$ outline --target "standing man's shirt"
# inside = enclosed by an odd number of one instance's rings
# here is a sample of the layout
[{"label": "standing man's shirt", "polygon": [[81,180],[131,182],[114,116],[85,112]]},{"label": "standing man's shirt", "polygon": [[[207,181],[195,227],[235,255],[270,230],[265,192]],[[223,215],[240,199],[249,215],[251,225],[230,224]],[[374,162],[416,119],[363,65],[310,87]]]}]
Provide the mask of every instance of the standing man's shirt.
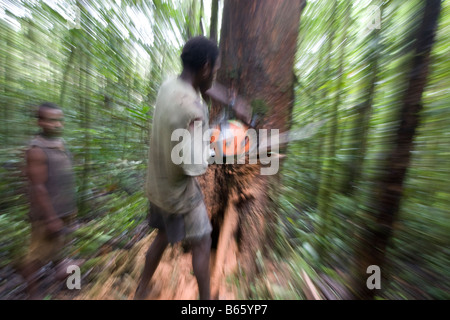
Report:
[{"label": "standing man's shirt", "polygon": [[[204,156],[207,151],[208,139],[203,140],[204,133],[209,129],[208,110],[206,105],[199,94],[194,90],[192,86],[180,79],[176,78],[164,82],[159,91],[154,111],[149,153],[146,189],[147,195],[150,201],[166,211],[171,213],[184,214],[199,206],[203,200],[202,192],[194,176],[205,173],[208,165],[207,160]],[[172,134],[177,129],[189,130],[192,138],[195,129],[192,125],[195,121],[198,127],[201,123],[201,131],[202,137],[195,137],[202,140],[201,157],[201,163],[181,164],[174,164],[172,157],[172,150],[182,142],[172,140]],[[194,158],[192,154],[182,156],[185,160],[189,157]],[[183,142],[190,143],[188,140]]]},{"label": "standing man's shirt", "polygon": [[[59,218],[63,218],[75,213],[77,209],[76,204],[76,191],[75,180],[71,155],[65,146],[64,140],[61,138],[50,139],[46,138],[41,135],[37,135],[29,144],[29,148],[39,147],[45,153],[47,160],[47,164],[48,176],[45,185],[47,191],[54,210]],[[31,199],[30,218],[33,220],[41,220],[43,215],[38,205],[33,192],[30,192]]]}]

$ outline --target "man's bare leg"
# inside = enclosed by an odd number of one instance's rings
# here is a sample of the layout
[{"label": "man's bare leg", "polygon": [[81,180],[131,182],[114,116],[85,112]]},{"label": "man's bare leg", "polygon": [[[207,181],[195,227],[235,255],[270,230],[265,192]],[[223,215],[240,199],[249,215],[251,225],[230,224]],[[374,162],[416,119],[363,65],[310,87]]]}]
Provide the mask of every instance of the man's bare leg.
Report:
[{"label": "man's bare leg", "polygon": [[211,300],[210,291],[210,270],[209,266],[210,262],[211,236],[207,235],[199,240],[192,243],[192,255],[193,253],[192,262],[193,266],[194,274],[197,280],[199,290],[200,300]]},{"label": "man's bare leg", "polygon": [[163,254],[168,244],[167,234],[163,231],[159,231],[155,238],[153,242],[147,252],[146,257],[144,269],[138,286],[135,295],[134,299],[143,299],[146,297],[146,293],[148,285],[156,269],[159,264]]}]

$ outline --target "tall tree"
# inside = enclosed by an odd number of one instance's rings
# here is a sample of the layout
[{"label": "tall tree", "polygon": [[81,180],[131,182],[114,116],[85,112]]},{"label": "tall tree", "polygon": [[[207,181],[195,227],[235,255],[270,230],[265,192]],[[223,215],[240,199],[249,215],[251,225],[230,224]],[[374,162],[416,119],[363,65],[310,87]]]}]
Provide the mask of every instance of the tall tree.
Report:
[{"label": "tall tree", "polygon": [[219,40],[217,38],[218,33],[217,29],[218,25],[218,6],[219,0],[212,0],[211,16],[210,25],[210,39],[211,39],[215,41]]},{"label": "tall tree", "polygon": [[[222,64],[218,74],[218,81],[230,88],[246,99],[256,108],[267,111],[262,115],[260,128],[278,129],[282,132],[289,129],[294,99],[294,78],[293,67],[297,46],[300,17],[305,2],[301,0],[260,1],[256,0],[243,1],[229,0],[224,5],[220,44]],[[257,251],[264,251],[269,230],[276,214],[267,209],[270,205],[269,186],[277,181],[276,177],[260,175],[261,164],[249,165],[212,165],[207,173],[201,180],[208,208],[212,216],[213,238],[217,251],[213,274],[213,294],[217,294],[217,282],[222,279],[225,260],[230,255],[237,255],[241,266],[247,275],[255,274],[256,268],[255,259]],[[220,106],[213,104],[211,112],[212,122],[219,112]]]},{"label": "tall tree", "polygon": [[355,271],[355,282],[353,295],[357,298],[370,299],[375,296],[376,291],[367,287],[367,268],[372,265],[379,266],[382,272],[385,262],[387,246],[393,232],[393,226],[397,218],[402,198],[405,178],[410,162],[415,134],[420,122],[420,112],[422,108],[422,96],[427,80],[430,58],[430,54],[434,41],[437,24],[441,8],[441,0],[428,0],[424,2],[423,16],[415,37],[414,54],[412,60],[408,83],[398,117],[399,125],[390,151],[385,162],[375,188],[372,202],[369,206],[368,215],[373,217],[374,223],[366,228],[362,237],[362,241],[357,251],[359,262]]},{"label": "tall tree", "polygon": [[[342,189],[343,193],[350,195],[353,193],[362,173],[363,161],[366,152],[367,144],[367,134],[369,125],[369,121],[375,95],[376,83],[378,78],[379,60],[382,49],[381,45],[381,28],[374,28],[369,35],[369,43],[371,44],[362,58],[362,61],[368,61],[367,66],[367,77],[364,78],[364,87],[369,89],[363,91],[360,103],[356,106],[355,111],[356,115],[353,128],[353,133],[351,137],[351,150],[353,150],[352,157],[348,166],[349,172],[343,184]],[[380,16],[382,16],[386,3],[380,6]]]},{"label": "tall tree", "polygon": [[92,138],[90,130],[92,128],[90,99],[90,95],[89,91],[92,84],[90,80],[91,56],[87,51],[89,39],[85,31],[89,29],[90,22],[89,19],[89,13],[85,6],[80,2],[76,2],[81,13],[82,24],[85,28],[83,31],[86,37],[79,39],[79,45],[84,49],[79,51],[79,67],[78,98],[80,109],[79,113],[82,115],[81,126],[84,132],[83,151],[84,149],[83,169],[81,175],[81,186],[80,190],[82,195],[79,200],[79,211],[82,215],[88,213],[87,203],[85,200],[85,195],[87,194],[91,169],[91,163],[92,157],[91,150]]},{"label": "tall tree", "polygon": [[[330,97],[331,93],[331,88],[329,85],[325,85],[329,80],[329,75],[332,71],[331,69],[333,53],[333,47],[336,35],[336,23],[338,20],[335,14],[334,14],[338,8],[338,2],[334,0],[332,10],[331,8],[332,15],[329,19],[329,26],[326,34],[328,45],[324,53],[326,56],[324,67],[321,73],[321,79],[324,84],[322,89],[317,92],[321,92],[321,96],[316,98],[319,102],[326,106],[330,105],[331,101]],[[319,180],[316,198],[316,202],[319,206],[324,197],[324,189],[325,181],[328,181],[328,170],[324,170],[329,165],[326,158],[327,136],[318,136],[319,144],[317,150],[316,157],[318,164],[318,169],[317,180]],[[329,110],[325,110],[325,117],[330,117]],[[331,122],[326,127],[332,127]],[[318,225],[317,227],[319,230],[322,226]],[[320,55],[319,62],[322,58],[322,55]],[[323,65],[319,63],[319,67]]]},{"label": "tall tree", "polygon": [[204,31],[203,29],[202,20],[203,2],[200,3],[200,10],[197,6],[198,1],[194,0],[189,3],[188,14],[186,17],[186,22],[185,20],[186,26],[185,25],[186,31],[186,38],[189,39],[193,37],[198,35],[202,35]]},{"label": "tall tree", "polygon": [[[321,217],[317,233],[318,237],[326,237],[328,233],[329,228],[333,223],[333,218],[330,203],[330,196],[334,193],[336,160],[338,128],[338,120],[339,116],[338,109],[341,103],[341,95],[343,91],[344,73],[344,66],[345,48],[347,44],[347,30],[349,25],[350,15],[350,7],[348,3],[344,3],[344,22],[342,36],[340,43],[340,49],[339,66],[336,71],[337,85],[337,94],[332,104],[332,108],[329,113],[331,120],[329,128],[328,140],[324,163],[322,170],[320,186],[318,197],[318,213]],[[322,245],[318,247],[321,258],[325,250]],[[332,25],[331,43],[333,41],[335,25]],[[332,52],[330,43],[330,54]],[[324,243],[322,240],[318,243]]]},{"label": "tall tree", "polygon": [[66,94],[69,72],[73,64],[73,62],[75,57],[76,47],[74,46],[75,40],[75,38],[74,33],[78,31],[76,29],[72,29],[71,31],[70,29],[71,36],[69,41],[70,47],[70,54],[64,69],[62,79],[62,84],[60,96],[59,101],[59,105],[63,107],[64,99]]}]

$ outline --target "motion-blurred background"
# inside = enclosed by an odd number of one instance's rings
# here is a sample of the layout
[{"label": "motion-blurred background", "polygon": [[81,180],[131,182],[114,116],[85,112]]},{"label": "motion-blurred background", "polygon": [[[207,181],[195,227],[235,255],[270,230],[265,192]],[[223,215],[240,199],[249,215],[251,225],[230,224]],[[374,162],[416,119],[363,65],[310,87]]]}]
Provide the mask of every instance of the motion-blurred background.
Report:
[{"label": "motion-blurred background", "polygon": [[[275,32],[295,34],[297,38],[291,69],[274,80],[269,76],[256,83],[239,82],[239,92],[251,100],[254,110],[270,116],[278,111],[278,105],[265,96],[252,96],[265,81],[279,81],[279,92],[294,89],[290,107],[280,107],[286,114],[285,125],[289,128],[300,128],[315,121],[329,119],[313,138],[289,143],[277,178],[266,182],[267,210],[257,222],[249,218],[251,209],[239,205],[239,226],[234,234],[236,266],[224,272],[232,298],[253,299],[336,299],[363,298],[394,299],[450,299],[449,246],[450,224],[450,1],[442,1],[436,20],[432,9],[440,1],[338,0],[309,0],[300,12],[298,25],[275,27],[286,22],[278,16],[265,18],[264,14],[285,12],[281,1],[156,0],[150,1],[128,0],[0,0],[0,299],[23,299],[24,284],[16,269],[27,249],[30,227],[27,217],[29,207],[23,170],[25,146],[38,129],[34,112],[40,102],[49,101],[59,104],[65,113],[65,139],[74,157],[77,182],[79,228],[75,232],[73,255],[88,260],[82,269],[85,286],[80,292],[60,294],[57,288],[49,298],[105,298],[98,284],[111,286],[107,298],[126,299],[132,296],[138,272],[131,268],[143,268],[143,259],[128,269],[132,248],[149,246],[146,219],[148,203],[143,191],[151,116],[158,88],[165,78],[180,71],[180,51],[187,38],[201,34],[216,39],[228,56],[241,54],[242,59],[235,63],[223,55],[221,80],[249,78],[230,69],[232,62],[243,68],[249,64],[267,66],[270,58],[273,73],[286,61],[277,61],[271,46],[276,44],[279,52],[284,50]],[[381,290],[365,291],[368,265],[381,266]],[[264,39],[267,49],[245,55],[231,48],[242,48],[242,37],[259,44]],[[259,222],[265,229],[265,241],[249,242],[246,232]],[[216,248],[225,211],[218,208],[214,220]],[[272,34],[259,34],[258,29],[264,23],[274,23]],[[241,190],[246,202],[253,197]],[[232,28],[244,24],[246,30]],[[436,35],[430,36],[434,24]],[[283,88],[285,78],[291,82]]]}]

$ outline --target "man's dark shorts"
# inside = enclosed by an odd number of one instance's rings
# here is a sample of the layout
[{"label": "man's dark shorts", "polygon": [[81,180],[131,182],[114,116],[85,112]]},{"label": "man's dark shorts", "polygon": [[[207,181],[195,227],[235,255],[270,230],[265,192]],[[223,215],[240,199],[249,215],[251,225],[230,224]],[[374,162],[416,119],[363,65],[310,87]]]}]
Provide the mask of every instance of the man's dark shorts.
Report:
[{"label": "man's dark shorts", "polygon": [[149,217],[149,226],[166,232],[168,241],[173,244],[184,240],[189,241],[194,241],[203,237],[211,233],[212,229],[204,202],[202,201],[195,209],[183,214],[179,214],[169,213],[150,202]]}]

